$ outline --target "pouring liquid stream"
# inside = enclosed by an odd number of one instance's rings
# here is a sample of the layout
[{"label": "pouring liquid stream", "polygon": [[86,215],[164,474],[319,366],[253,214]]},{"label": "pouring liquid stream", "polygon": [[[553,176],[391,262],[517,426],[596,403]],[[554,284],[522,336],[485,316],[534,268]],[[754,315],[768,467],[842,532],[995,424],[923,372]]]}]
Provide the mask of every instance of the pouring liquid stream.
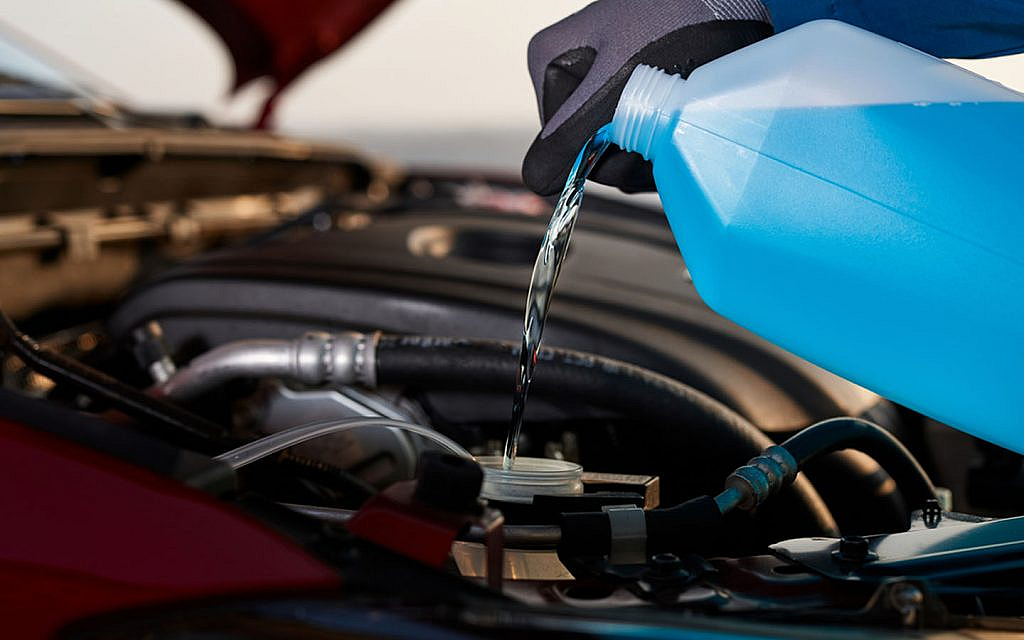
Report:
[{"label": "pouring liquid stream", "polygon": [[514,386],[512,418],[504,450],[502,465],[505,470],[511,470],[514,464],[520,435],[523,426],[526,401],[535,366],[552,293],[565,257],[583,197],[586,179],[609,145],[608,124],[587,141],[576,158],[556,205],[533,268],[524,317],[524,326],[518,367]]}]

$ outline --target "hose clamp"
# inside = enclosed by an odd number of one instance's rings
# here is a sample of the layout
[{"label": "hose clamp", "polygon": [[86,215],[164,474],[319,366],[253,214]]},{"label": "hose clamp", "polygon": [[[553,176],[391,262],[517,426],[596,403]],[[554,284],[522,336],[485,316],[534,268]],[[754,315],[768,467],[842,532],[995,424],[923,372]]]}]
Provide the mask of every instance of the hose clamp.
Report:
[{"label": "hose clamp", "polygon": [[360,334],[354,345],[353,368],[354,380],[368,388],[377,388],[377,365],[376,358],[378,345],[381,335],[380,330],[369,334]]},{"label": "hose clamp", "polygon": [[328,366],[324,367],[324,377],[322,381],[346,385],[355,383],[370,388],[376,388],[377,376],[376,355],[380,332],[368,334],[353,332],[340,332],[330,334],[330,339],[321,353],[325,359],[330,361]]},{"label": "hose clamp", "polygon": [[601,509],[608,514],[611,534],[609,562],[614,565],[644,564],[647,559],[646,551],[647,539],[646,514],[644,510],[634,505],[608,505]]}]

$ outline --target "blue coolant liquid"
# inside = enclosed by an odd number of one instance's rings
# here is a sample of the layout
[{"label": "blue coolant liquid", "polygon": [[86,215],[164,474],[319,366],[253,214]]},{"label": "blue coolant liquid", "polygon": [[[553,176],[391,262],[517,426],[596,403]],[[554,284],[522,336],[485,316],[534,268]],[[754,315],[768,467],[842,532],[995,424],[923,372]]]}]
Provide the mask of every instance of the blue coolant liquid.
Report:
[{"label": "blue coolant liquid", "polygon": [[1024,185],[1024,102],[964,102],[792,108],[773,110],[682,109],[679,120],[649,147],[659,194],[699,293],[712,308],[792,352],[934,418],[1024,453]]}]

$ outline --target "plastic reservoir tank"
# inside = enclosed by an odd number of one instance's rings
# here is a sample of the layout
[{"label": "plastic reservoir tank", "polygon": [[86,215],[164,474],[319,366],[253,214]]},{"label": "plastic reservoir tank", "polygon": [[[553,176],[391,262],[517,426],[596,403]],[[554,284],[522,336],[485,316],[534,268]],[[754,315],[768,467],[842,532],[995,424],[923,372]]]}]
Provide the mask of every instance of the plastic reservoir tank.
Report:
[{"label": "plastic reservoir tank", "polygon": [[484,478],[481,490],[481,497],[508,502],[531,503],[535,495],[564,496],[578,495],[583,494],[582,469],[580,465],[567,461],[543,458],[517,457],[512,469],[508,470],[502,468],[502,456],[483,456],[475,458],[484,470]]},{"label": "plastic reservoir tank", "polygon": [[650,158],[661,201],[700,295],[713,309],[796,354],[940,421],[1019,452],[1024,448],[1024,96],[912,48],[836,21],[816,21],[770,38],[700,67],[685,81],[649,67],[639,67],[626,85],[610,128],[612,143]]}]

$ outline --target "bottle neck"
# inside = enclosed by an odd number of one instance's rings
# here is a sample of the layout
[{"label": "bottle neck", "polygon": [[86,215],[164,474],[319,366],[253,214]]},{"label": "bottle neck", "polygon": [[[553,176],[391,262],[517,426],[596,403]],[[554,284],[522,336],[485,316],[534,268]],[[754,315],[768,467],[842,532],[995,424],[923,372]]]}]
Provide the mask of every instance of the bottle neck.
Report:
[{"label": "bottle neck", "polygon": [[610,141],[625,150],[640,153],[646,160],[652,160],[658,142],[671,126],[682,103],[682,93],[687,82],[678,75],[672,75],[654,67],[639,65],[632,73],[619,99],[610,128]]}]

